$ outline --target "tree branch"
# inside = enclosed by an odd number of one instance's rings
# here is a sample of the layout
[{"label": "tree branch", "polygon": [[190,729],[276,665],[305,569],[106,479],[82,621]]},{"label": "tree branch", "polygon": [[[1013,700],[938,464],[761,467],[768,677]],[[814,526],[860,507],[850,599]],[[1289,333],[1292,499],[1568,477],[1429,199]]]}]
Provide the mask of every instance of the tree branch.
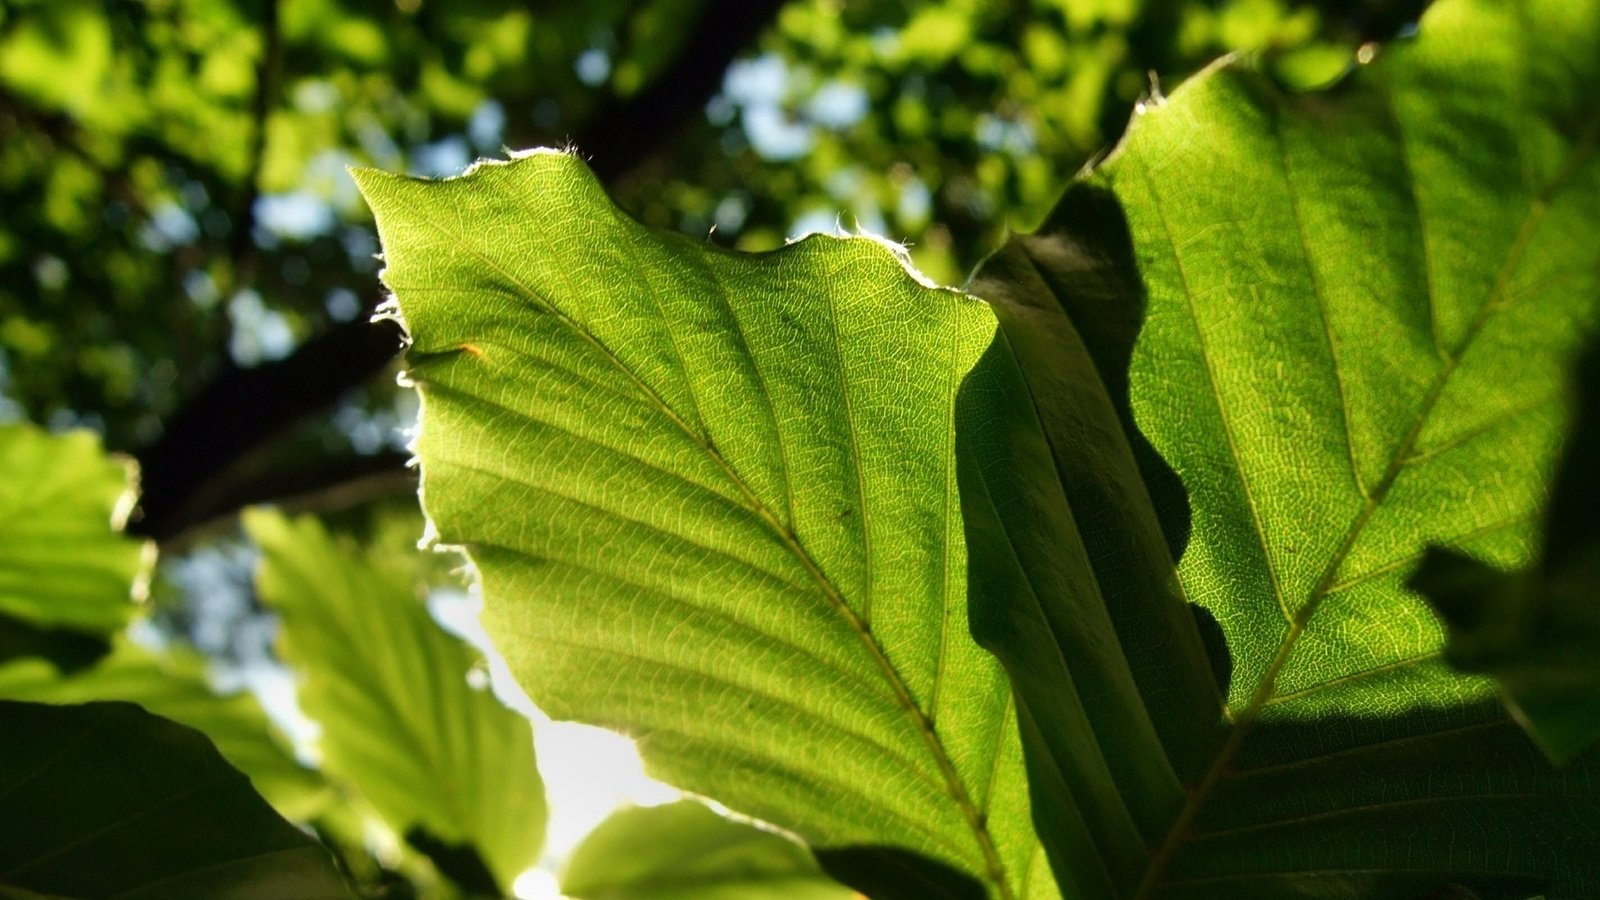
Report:
[{"label": "tree branch", "polygon": [[706,104],[719,90],[728,66],[760,37],[781,10],[784,0],[711,0],[705,4],[694,29],[670,65],[639,92],[625,98],[614,98],[603,104],[574,136],[574,143],[602,181],[610,182],[627,175],[669,143],[679,130],[703,112]]},{"label": "tree branch", "polygon": [[283,47],[280,13],[281,0],[264,0],[262,26],[264,44],[261,58],[256,66],[256,89],[251,109],[252,129],[250,139],[248,168],[232,219],[233,227],[229,247],[234,285],[253,283],[256,258],[254,239],[255,208],[260,196],[261,173],[265,162],[269,116],[277,99]]},{"label": "tree branch", "polygon": [[129,530],[162,541],[226,511],[207,498],[226,471],[243,457],[305,417],[327,408],[385,368],[396,356],[401,346],[400,329],[391,321],[358,321],[337,326],[304,344],[287,358],[246,369],[229,366],[168,422],[160,439],[138,456],[141,473],[141,515]]},{"label": "tree branch", "polygon": [[410,455],[390,450],[367,456],[353,454],[322,459],[308,465],[289,465],[231,479],[211,493],[183,529],[160,540],[163,553],[179,552],[233,527],[239,510],[259,503],[274,503],[292,512],[326,512],[349,508],[382,497],[416,493],[418,483],[415,469],[408,466]]}]

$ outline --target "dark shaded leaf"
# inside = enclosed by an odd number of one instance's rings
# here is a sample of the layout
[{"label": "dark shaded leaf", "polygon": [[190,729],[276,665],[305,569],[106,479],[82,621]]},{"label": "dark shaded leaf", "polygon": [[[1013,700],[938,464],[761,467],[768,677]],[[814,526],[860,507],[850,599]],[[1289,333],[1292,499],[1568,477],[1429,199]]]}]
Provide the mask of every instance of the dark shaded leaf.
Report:
[{"label": "dark shaded leaf", "polygon": [[1541,555],[1536,565],[1515,573],[1502,571],[1463,553],[1432,547],[1408,585],[1423,594],[1450,628],[1446,658],[1460,670],[1494,676],[1510,713],[1557,763],[1565,763],[1600,739],[1600,351],[1589,350],[1578,372],[1576,422],[1552,486],[1552,497],[1545,516]]},{"label": "dark shaded leaf", "polygon": [[283,815],[304,822],[322,813],[332,801],[331,791],[320,775],[299,764],[287,742],[270,721],[255,697],[244,691],[222,694],[213,689],[205,674],[205,660],[197,654],[176,645],[160,652],[146,650],[119,638],[110,654],[91,667],[66,676],[41,659],[22,659],[0,667],[0,698],[57,704],[78,704],[99,701],[123,701],[133,703],[156,715],[200,731],[215,744],[219,754],[250,777],[253,787]]},{"label": "dark shaded leaf", "polygon": [[263,900],[331,900],[348,896],[326,850],[280,817],[252,789],[244,774],[228,765],[201,734],[121,702],[62,707],[0,700],[0,805],[0,892],[10,887],[56,897],[140,900],[193,897]]}]

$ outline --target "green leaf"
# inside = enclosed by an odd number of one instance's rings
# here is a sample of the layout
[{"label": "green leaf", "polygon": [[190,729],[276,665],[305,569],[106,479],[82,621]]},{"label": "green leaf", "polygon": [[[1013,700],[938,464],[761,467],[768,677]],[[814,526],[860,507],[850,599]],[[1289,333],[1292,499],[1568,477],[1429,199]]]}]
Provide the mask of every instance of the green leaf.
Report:
[{"label": "green leaf", "polygon": [[[267,509],[247,510],[244,527],[264,553],[256,581],[262,601],[281,617],[281,651],[304,680],[298,697],[306,714],[320,724],[323,767],[330,777],[354,785],[398,835],[406,836],[453,878],[476,877],[486,865],[501,893],[536,860],[543,841],[546,817],[543,785],[535,762],[530,724],[468,678],[481,659],[471,647],[435,624],[424,603],[417,560],[379,546],[362,553],[329,535],[314,517],[291,519]],[[494,885],[463,884],[478,891]]]},{"label": "green leaf", "polygon": [[795,833],[818,848],[877,847],[886,866],[900,847],[982,879],[994,897],[1050,896],[1029,822],[1022,766],[1002,672],[966,633],[964,558],[954,480],[952,411],[955,387],[994,333],[993,316],[970,297],[922,284],[888,247],[867,239],[810,238],[765,255],[744,255],[644,228],[616,209],[576,156],[542,151],[441,182],[356,172],[377,217],[391,287],[413,342],[408,365],[424,406],[419,441],[424,505],[441,541],[464,546],[481,577],[487,628],[528,694],[551,715],[611,727],[635,738],[653,775]]},{"label": "green leaf", "polygon": [[[1005,332],[963,391],[963,491],[974,563],[974,633],[1004,660],[1019,696],[1039,829],[1065,894],[1103,898],[1417,897],[1453,882],[1487,897],[1586,897],[1600,890],[1600,759],[1585,756],[1564,772],[1551,767],[1498,706],[1485,679],[1460,676],[1442,661],[1443,629],[1403,584],[1431,542],[1504,566],[1524,566],[1565,420],[1561,379],[1600,302],[1600,166],[1596,160],[1600,6],[1590,3],[1453,0],[1433,7],[1416,42],[1395,44],[1330,92],[1290,93],[1235,59],[1146,105],[1119,152],[1072,190],[1041,235],[1013,243],[975,288],[995,300]],[[1129,415],[1180,477],[1193,511],[1191,528],[1174,491],[1128,431]],[[1182,550],[1176,585],[1162,545]],[[1191,619],[1184,598],[1206,611]]]},{"label": "green leaf", "polygon": [[1126,369],[1139,322],[1138,277],[1122,214],[1113,195],[1083,184],[1074,186],[1038,235],[1013,238],[981,267],[970,288],[992,302],[1003,332],[964,384],[958,404],[962,500],[970,553],[973,634],[999,657],[1011,674],[1035,798],[1035,817],[1065,896],[1123,897],[1149,858],[1148,845],[1183,802],[1182,773],[1194,771],[1215,747],[1222,710],[1212,665],[1173,571],[1172,550],[1185,536],[1184,522],[1165,530],[1157,509],[1182,509],[1182,488],[1146,446],[1131,440]]},{"label": "green leaf", "polygon": [[561,875],[561,894],[581,900],[759,900],[848,900],[855,894],[825,876],[807,849],[792,838],[723,816],[698,801],[686,800],[660,806],[622,809],[608,818],[577,848]]},{"label": "green leaf", "polygon": [[330,803],[329,788],[316,773],[299,764],[254,697],[244,692],[220,694],[212,689],[205,675],[203,658],[178,648],[155,653],[122,641],[97,666],[64,678],[42,659],[20,660],[0,667],[0,698],[61,704],[116,700],[134,703],[150,712],[202,732],[230,764],[245,772],[256,789],[283,815],[301,822],[312,819]]},{"label": "green leaf", "polygon": [[0,895],[17,890],[54,897],[101,898],[249,897],[264,900],[311,900],[349,896],[326,850],[275,813],[251,788],[246,776],[229,766],[201,734],[120,702],[67,707],[0,700],[0,798],[6,813],[0,817]]},{"label": "green leaf", "polygon": [[0,614],[0,665],[15,660],[35,658],[47,662],[62,674],[79,671],[92,665],[110,652],[111,646],[107,636],[74,630],[41,627],[19,618]]},{"label": "green leaf", "polygon": [[104,634],[119,630],[138,609],[133,599],[142,597],[154,546],[119,535],[134,500],[132,463],[106,455],[95,435],[84,430],[54,436],[28,424],[0,425],[0,550],[0,614],[31,625]]},{"label": "green leaf", "polygon": [[1449,626],[1448,661],[1461,670],[1494,676],[1510,713],[1557,763],[1565,763],[1600,740],[1600,519],[1594,514],[1600,502],[1600,350],[1589,348],[1579,369],[1576,420],[1552,486],[1552,498],[1545,511],[1538,564],[1510,574],[1453,551],[1433,547],[1409,582],[1424,595]]}]

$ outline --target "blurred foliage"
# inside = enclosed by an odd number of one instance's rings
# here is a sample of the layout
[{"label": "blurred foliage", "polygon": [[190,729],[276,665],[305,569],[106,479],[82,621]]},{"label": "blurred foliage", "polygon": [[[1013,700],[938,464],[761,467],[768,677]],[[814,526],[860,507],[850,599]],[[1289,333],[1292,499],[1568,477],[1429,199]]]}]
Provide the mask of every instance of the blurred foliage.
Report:
[{"label": "blurred foliage", "polygon": [[1033,229],[1076,171],[1117,139],[1135,104],[1148,92],[1174,82],[1225,52],[1259,50],[1283,57],[1285,71],[1311,83],[1341,72],[1355,48],[1369,3],[1347,3],[1330,19],[1308,5],[1272,0],[1011,0],[1001,3],[961,0],[912,5],[871,0],[800,0],[787,5],[757,56],[731,69],[724,94],[710,105],[705,136],[720,153],[688,140],[650,174],[674,177],[664,185],[620,194],[652,223],[700,233],[715,224],[719,238],[749,250],[773,247],[798,230],[862,229],[907,242],[917,263],[936,280],[954,284],[995,245],[1005,228]]},{"label": "blurred foliage", "polygon": [[18,620],[37,627],[103,635],[119,630],[133,617],[146,586],[153,548],[119,534],[132,504],[133,476],[127,460],[107,458],[96,435],[85,430],[53,436],[29,424],[0,425],[0,471],[7,475],[0,483],[0,522],[4,522],[4,540],[0,542],[0,618]]},{"label": "blurred foliage", "polygon": [[[163,418],[221,367],[279,357],[331,321],[354,319],[374,303],[375,243],[344,167],[358,162],[444,175],[508,141],[558,134],[583,115],[599,92],[583,84],[571,63],[596,40],[624,28],[650,50],[627,57],[637,80],[659,63],[659,47],[671,46],[672,3],[650,6],[653,15],[633,14],[624,0],[554,4],[537,11],[508,0],[455,4],[321,0],[4,0],[0,5],[0,244],[0,411],[60,425],[80,421],[105,429],[113,447],[134,447],[156,437]],[[523,111],[510,126],[498,109]]]},{"label": "blurred foliage", "polygon": [[[365,551],[332,535],[313,517],[291,519],[273,510],[251,509],[244,516],[245,529],[262,550],[256,589],[283,621],[279,644],[301,678],[301,706],[323,728],[319,743],[324,771],[357,788],[393,831],[427,854],[452,880],[487,894],[504,895],[518,874],[535,863],[545,835],[546,807],[528,722],[490,693],[481,657],[461,639],[442,630],[426,608],[428,558],[415,551],[416,527],[376,540]],[[469,873],[463,876],[450,866],[459,859]]]},{"label": "blurred foliage", "polygon": [[[0,414],[60,425],[82,422],[104,430],[113,449],[150,443],[168,415],[221,368],[283,357],[310,334],[361,315],[374,303],[375,244],[344,167],[356,163],[450,175],[479,154],[568,139],[606,100],[639,93],[670,63],[705,0],[596,0],[532,5],[501,0],[456,4],[407,0],[3,0],[0,4],[0,362]],[[955,282],[1007,225],[1032,226],[1073,171],[1113,140],[1154,72],[1174,80],[1227,49],[1301,49],[1317,73],[1334,70],[1350,50],[1349,28],[1372,3],[1340,5],[1334,18],[1281,0],[953,0],[912,6],[880,0],[794,0],[727,78],[724,90],[647,163],[614,186],[620,200],[647,220],[750,248],[774,246],[798,230],[857,226],[905,241],[932,276]],[[309,446],[349,446],[364,411],[387,410],[393,391],[375,388]]]}]

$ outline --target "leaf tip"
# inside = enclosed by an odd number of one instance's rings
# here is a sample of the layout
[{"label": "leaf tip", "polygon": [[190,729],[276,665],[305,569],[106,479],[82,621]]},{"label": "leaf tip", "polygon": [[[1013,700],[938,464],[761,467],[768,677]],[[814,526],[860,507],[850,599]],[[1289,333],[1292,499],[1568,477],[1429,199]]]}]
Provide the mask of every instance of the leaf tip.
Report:
[{"label": "leaf tip", "polygon": [[347,172],[365,199],[371,204],[374,191],[378,184],[385,181],[398,179],[402,176],[371,166],[361,166],[353,165],[345,167]]}]

